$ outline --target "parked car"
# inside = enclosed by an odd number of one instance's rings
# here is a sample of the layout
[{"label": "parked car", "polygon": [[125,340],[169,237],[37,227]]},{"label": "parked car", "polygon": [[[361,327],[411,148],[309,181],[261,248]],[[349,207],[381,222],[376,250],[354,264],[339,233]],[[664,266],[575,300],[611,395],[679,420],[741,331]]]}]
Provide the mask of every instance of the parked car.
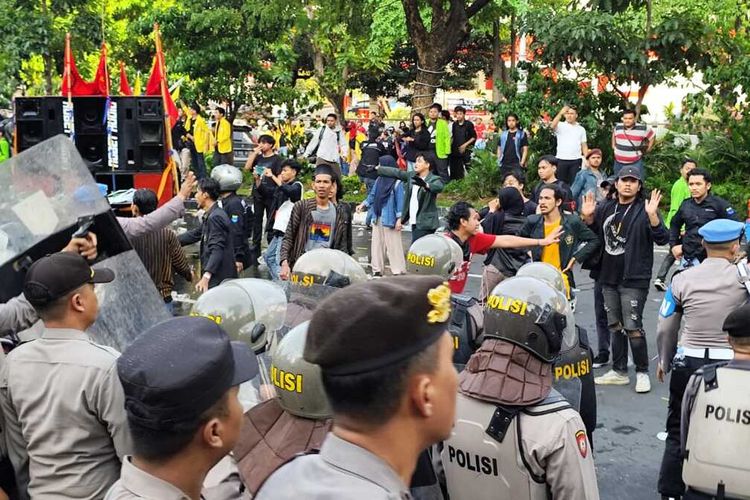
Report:
[{"label": "parked car", "polygon": [[257,145],[253,141],[251,133],[251,126],[234,125],[232,137],[234,157],[234,166],[241,169],[244,167],[250,153]]}]

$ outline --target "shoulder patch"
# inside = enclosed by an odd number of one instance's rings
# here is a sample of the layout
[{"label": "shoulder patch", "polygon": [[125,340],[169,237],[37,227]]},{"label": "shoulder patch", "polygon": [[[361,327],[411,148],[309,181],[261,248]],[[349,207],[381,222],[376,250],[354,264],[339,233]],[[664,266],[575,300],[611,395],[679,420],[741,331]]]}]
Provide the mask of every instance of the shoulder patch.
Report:
[{"label": "shoulder patch", "polygon": [[677,305],[673,295],[671,285],[667,290],[664,297],[661,305],[659,311],[660,316],[665,318],[669,317],[675,313]]},{"label": "shoulder patch", "polygon": [[231,222],[234,223],[238,223],[239,221],[239,215],[237,214],[233,214],[231,217]]},{"label": "shoulder patch", "polygon": [[588,439],[584,430],[579,430],[575,433],[575,437],[579,452],[582,458],[586,458],[588,451]]},{"label": "shoulder patch", "polygon": [[726,213],[731,216],[732,216],[736,213],[734,209],[730,206],[726,208]]}]

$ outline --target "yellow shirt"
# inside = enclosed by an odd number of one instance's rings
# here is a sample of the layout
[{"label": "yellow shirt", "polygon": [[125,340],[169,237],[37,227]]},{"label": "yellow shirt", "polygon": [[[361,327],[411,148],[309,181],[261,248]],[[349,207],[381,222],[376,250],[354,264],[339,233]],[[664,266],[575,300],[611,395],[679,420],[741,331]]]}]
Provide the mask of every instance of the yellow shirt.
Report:
[{"label": "yellow shirt", "polygon": [[[554,266],[557,270],[562,270],[560,255],[559,243],[553,243],[542,248],[542,252],[541,261]],[[559,219],[557,222],[550,224],[544,223],[544,236],[547,237],[560,226],[561,222]],[[568,276],[563,272],[563,277],[566,290],[566,294],[570,299],[570,288]]]},{"label": "yellow shirt", "polygon": [[226,118],[221,118],[215,126],[214,133],[216,144],[216,149],[218,153],[223,154],[232,152],[232,137],[231,126]]}]

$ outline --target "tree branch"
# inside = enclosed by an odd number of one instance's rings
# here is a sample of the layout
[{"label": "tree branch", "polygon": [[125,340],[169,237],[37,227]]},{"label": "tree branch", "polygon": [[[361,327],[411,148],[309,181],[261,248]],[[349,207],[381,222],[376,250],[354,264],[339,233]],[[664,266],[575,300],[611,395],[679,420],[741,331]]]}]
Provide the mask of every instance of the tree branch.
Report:
[{"label": "tree branch", "polygon": [[470,18],[477,14],[482,8],[489,4],[491,0],[475,0],[471,5],[466,8],[466,14],[467,18]]},{"label": "tree branch", "polygon": [[417,0],[402,0],[402,2],[406,17],[406,21],[407,27],[412,36],[415,46],[420,46],[425,43],[427,36],[427,32],[420,14]]}]

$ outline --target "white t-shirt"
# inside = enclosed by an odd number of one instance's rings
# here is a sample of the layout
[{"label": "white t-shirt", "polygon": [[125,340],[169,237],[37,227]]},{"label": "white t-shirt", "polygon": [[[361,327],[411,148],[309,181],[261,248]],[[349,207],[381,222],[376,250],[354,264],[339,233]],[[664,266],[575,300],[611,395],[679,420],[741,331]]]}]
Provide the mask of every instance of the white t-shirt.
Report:
[{"label": "white t-shirt", "polygon": [[409,205],[409,224],[412,226],[416,225],[416,221],[418,209],[418,194],[421,186],[412,185],[412,187]]},{"label": "white t-shirt", "polygon": [[560,121],[555,129],[555,133],[557,140],[557,147],[556,158],[564,160],[576,160],[582,158],[581,144],[586,143],[587,138],[585,129],[579,124],[572,125],[564,121]]}]

